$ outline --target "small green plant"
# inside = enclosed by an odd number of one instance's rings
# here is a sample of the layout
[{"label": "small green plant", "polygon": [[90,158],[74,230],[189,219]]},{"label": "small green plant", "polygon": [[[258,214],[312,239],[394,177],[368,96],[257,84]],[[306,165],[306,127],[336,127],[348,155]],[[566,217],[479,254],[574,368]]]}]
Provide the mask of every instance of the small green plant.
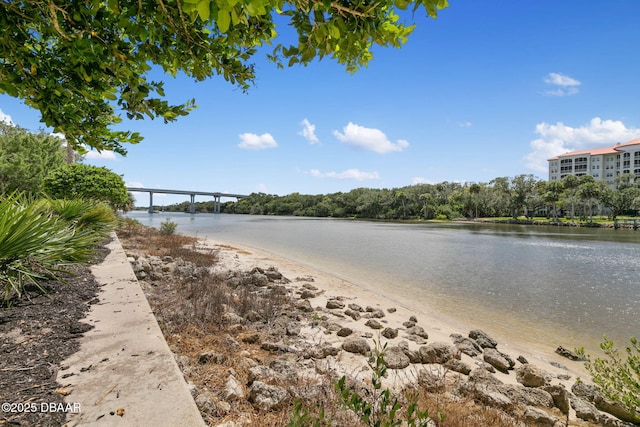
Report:
[{"label": "small green plant", "polygon": [[[593,361],[589,355],[585,366],[591,375],[598,391],[604,396],[612,401],[623,405],[634,419],[634,423],[640,423],[640,344],[634,336],[630,338],[630,346],[625,347],[626,360],[614,346],[614,342],[605,336],[600,348],[608,358],[597,358]],[[580,349],[583,356],[584,350]]]},{"label": "small green plant", "polygon": [[[384,359],[384,353],[388,344],[381,345],[374,340],[373,357],[367,362],[373,372],[371,380],[373,390],[370,398],[364,398],[356,391],[350,389],[346,384],[346,376],[341,377],[335,386],[341,404],[354,412],[365,425],[375,427],[384,427],[399,426],[403,424],[402,419],[396,416],[402,405],[396,396],[394,396],[389,388],[382,389],[382,378],[386,376],[387,369]],[[408,395],[409,399],[406,409],[406,424],[411,427],[425,427],[429,425],[430,421],[428,410],[420,411],[417,405],[417,394]]]},{"label": "small green plant", "polygon": [[288,427],[323,427],[332,425],[331,420],[326,418],[324,408],[319,408],[315,405],[310,407],[304,404],[299,398],[294,401],[294,406],[290,415],[289,420]]},{"label": "small green plant", "polygon": [[173,222],[170,218],[168,218],[160,224],[160,232],[165,235],[170,235],[174,234],[177,228],[177,223]]}]

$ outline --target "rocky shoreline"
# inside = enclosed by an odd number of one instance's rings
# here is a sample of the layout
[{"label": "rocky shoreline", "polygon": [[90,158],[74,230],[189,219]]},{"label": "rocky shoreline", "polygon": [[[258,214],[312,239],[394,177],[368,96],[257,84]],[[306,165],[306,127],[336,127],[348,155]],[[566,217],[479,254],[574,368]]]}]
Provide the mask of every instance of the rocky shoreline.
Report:
[{"label": "rocky shoreline", "polygon": [[[477,404],[494,408],[512,417],[516,425],[539,425],[552,426],[577,425],[631,426],[633,418],[624,409],[609,402],[597,393],[593,386],[579,379],[576,374],[580,369],[570,369],[567,365],[581,363],[567,358],[564,364],[542,358],[531,362],[510,347],[500,344],[488,333],[475,329],[462,334],[447,330],[440,324],[387,302],[383,297],[368,295],[339,280],[302,266],[289,263],[252,249],[199,241],[197,250],[217,250],[220,261],[212,268],[201,267],[170,257],[149,256],[140,251],[128,251],[129,260],[150,301],[170,289],[171,283],[189,283],[214,275],[231,293],[210,315],[228,331],[213,348],[203,348],[189,355],[176,353],[176,359],[187,380],[193,382],[193,395],[208,424],[223,427],[251,425],[251,414],[233,411],[240,402],[264,413],[280,410],[294,399],[315,402],[331,396],[331,383],[345,375],[354,387],[367,387],[371,373],[369,362],[373,351],[383,351],[388,374],[383,385],[395,391],[413,387],[446,393],[450,399],[467,399]],[[200,309],[201,299],[188,307],[177,307],[156,315],[161,326],[170,322],[171,313]],[[215,385],[193,381],[195,371],[206,368],[220,376]]]}]

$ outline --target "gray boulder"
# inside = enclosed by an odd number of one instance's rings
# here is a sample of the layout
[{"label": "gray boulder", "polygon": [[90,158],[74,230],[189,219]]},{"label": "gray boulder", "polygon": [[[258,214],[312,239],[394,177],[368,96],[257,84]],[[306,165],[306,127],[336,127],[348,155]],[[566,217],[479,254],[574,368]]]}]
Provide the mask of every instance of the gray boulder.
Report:
[{"label": "gray boulder", "polygon": [[388,347],[384,353],[384,362],[386,367],[390,369],[403,369],[409,366],[410,362],[409,358],[400,347]]},{"label": "gray boulder", "polygon": [[264,412],[275,411],[279,410],[285,407],[289,399],[289,395],[287,391],[280,387],[266,384],[256,380],[251,386],[249,400],[252,403],[254,407]]},{"label": "gray boulder", "polygon": [[420,347],[419,351],[422,363],[425,364],[433,363],[444,364],[456,357],[456,350],[452,345],[442,342],[434,342],[421,347]]},{"label": "gray boulder", "polygon": [[368,342],[364,338],[355,337],[351,338],[348,338],[343,342],[342,347],[347,352],[365,355],[365,356],[369,354],[370,350],[371,350]]},{"label": "gray boulder", "polygon": [[473,330],[469,332],[469,338],[475,340],[480,347],[485,348],[496,348],[498,344],[496,340],[492,338],[482,330],[476,329],[478,330]]},{"label": "gray boulder", "polygon": [[529,364],[524,365],[520,365],[516,370],[516,380],[521,384],[526,387],[541,387],[549,383],[550,375],[539,367]]}]

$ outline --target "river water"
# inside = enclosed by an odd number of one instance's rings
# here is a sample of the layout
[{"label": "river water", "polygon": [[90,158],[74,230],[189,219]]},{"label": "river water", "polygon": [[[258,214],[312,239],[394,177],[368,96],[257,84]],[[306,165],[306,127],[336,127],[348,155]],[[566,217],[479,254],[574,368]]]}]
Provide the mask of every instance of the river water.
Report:
[{"label": "river water", "polygon": [[308,218],[231,215],[131,212],[128,216],[155,227],[168,218],[178,224],[177,232],[251,246],[316,268],[386,296],[389,300],[421,312],[436,314],[461,327],[481,328],[504,337],[515,337],[537,347],[547,349],[562,345],[568,348],[583,347],[595,350],[604,333],[623,346],[631,336],[640,337],[640,231],[584,228],[458,223],[429,223],[407,224]]}]

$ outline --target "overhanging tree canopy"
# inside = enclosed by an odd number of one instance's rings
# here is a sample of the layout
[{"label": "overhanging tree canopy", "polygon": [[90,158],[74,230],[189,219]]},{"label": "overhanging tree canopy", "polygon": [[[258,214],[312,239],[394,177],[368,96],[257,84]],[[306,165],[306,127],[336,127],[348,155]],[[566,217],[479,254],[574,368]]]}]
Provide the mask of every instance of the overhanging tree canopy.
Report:
[{"label": "overhanging tree canopy", "polygon": [[139,0],[135,1],[97,0],[70,1],[60,0],[15,1],[0,0],[0,92],[23,100],[28,105],[39,110],[46,125],[63,134],[75,149],[82,151],[84,145],[100,150],[112,150],[126,155],[125,143],[137,143],[143,138],[137,133],[113,130],[112,126],[121,121],[120,110],[130,119],[154,118],[159,117],[168,122],[186,114],[196,106],[193,99],[179,105],[172,105],[164,98],[163,83],[149,80],[148,74],[154,64],[172,76],[182,72],[199,81],[217,74],[246,91],[254,78],[254,69],[250,61],[258,47],[275,39],[277,35],[274,20],[275,15],[285,16],[298,35],[298,43],[290,46],[276,45],[270,58],[282,65],[307,64],[316,58],[331,57],[351,71],[368,64],[373,44],[398,47],[406,41],[414,26],[400,23],[396,10],[423,6],[429,16],[436,18],[437,10],[448,6],[447,0]]}]

